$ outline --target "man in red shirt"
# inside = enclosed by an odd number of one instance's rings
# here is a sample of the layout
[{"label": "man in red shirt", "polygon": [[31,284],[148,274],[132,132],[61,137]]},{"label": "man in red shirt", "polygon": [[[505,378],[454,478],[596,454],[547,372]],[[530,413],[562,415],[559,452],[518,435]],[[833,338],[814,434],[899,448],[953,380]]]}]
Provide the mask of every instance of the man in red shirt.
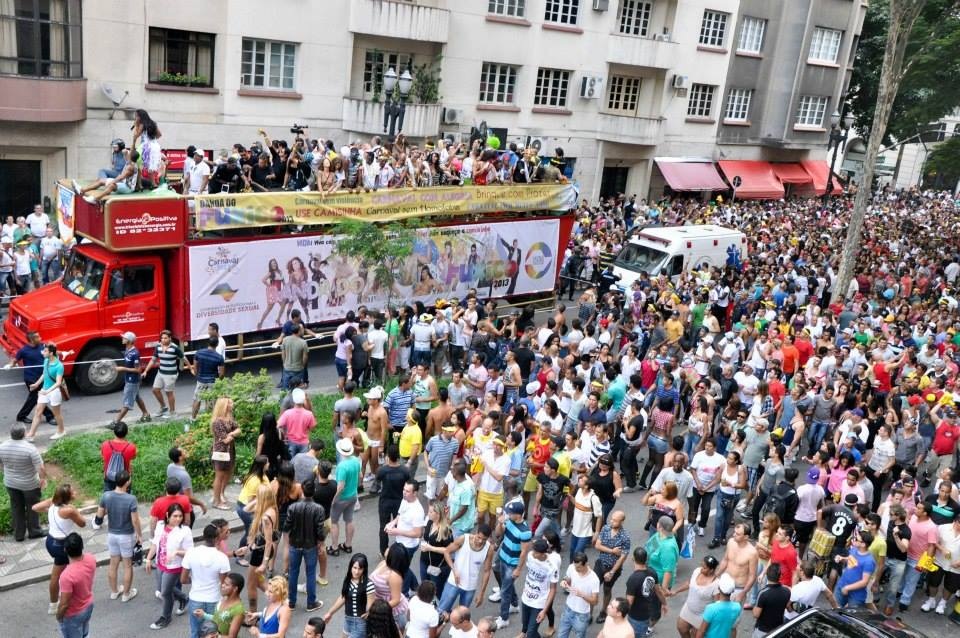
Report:
[{"label": "man in red shirt", "polygon": [[87,636],[93,609],[93,589],[96,566],[96,559],[91,553],[84,553],[83,540],[79,534],[73,532],[64,539],[64,548],[70,562],[63,570],[59,577],[60,597],[55,617],[60,625],[62,636]]},{"label": "man in red shirt", "polygon": [[132,460],[137,456],[137,446],[125,440],[128,433],[128,425],[122,421],[112,425],[112,429],[115,435],[114,439],[103,442],[101,446],[101,455],[103,460],[104,474],[104,491],[110,491],[116,488],[115,482],[107,478],[107,473],[110,459],[115,451],[122,455],[125,469],[132,477],[131,468]]},{"label": "man in red shirt", "polygon": [[788,383],[789,381],[799,368],[799,359],[800,355],[799,351],[795,345],[793,336],[787,336],[781,349],[783,357],[782,369]]},{"label": "man in red shirt", "polygon": [[960,426],[957,422],[957,413],[952,407],[942,408],[938,406],[931,411],[931,416],[936,417],[942,415],[942,419],[936,428],[932,444],[928,470],[931,475],[938,476],[943,467],[951,467],[960,436]]},{"label": "man in red shirt", "polygon": [[804,328],[801,333],[794,339],[793,343],[798,353],[798,361],[799,367],[804,367],[814,352],[814,347],[812,343],[808,329]]},{"label": "man in red shirt", "polygon": [[779,370],[774,369],[769,372],[767,376],[768,390],[770,396],[774,404],[774,410],[778,410],[782,401],[786,394],[786,387],[781,380],[781,374]]},{"label": "man in red shirt", "polygon": [[781,525],[778,529],[773,542],[770,548],[770,558],[769,565],[780,564],[780,583],[785,586],[792,587],[794,574],[798,565],[798,556],[796,548],[791,541],[792,531],[792,526],[786,525]]},{"label": "man in red shirt", "polygon": [[151,506],[150,515],[150,523],[147,529],[153,530],[159,520],[164,520],[167,510],[171,504],[179,504],[183,509],[185,522],[191,527],[194,521],[193,505],[199,506],[205,515],[207,511],[206,505],[197,498],[180,493],[182,489],[181,481],[175,477],[168,477],[165,484],[165,495],[157,498]]}]

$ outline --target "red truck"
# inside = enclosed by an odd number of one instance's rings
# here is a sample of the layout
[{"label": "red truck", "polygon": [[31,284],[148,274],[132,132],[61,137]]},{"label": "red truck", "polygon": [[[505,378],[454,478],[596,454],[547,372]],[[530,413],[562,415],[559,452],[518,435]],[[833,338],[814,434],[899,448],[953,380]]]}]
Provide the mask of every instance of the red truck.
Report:
[{"label": "red truck", "polygon": [[[243,359],[243,348],[274,335],[293,309],[299,309],[308,325],[336,321],[360,304],[383,309],[388,299],[406,304],[418,299],[431,307],[437,298],[461,297],[474,286],[482,297],[509,297],[552,291],[572,228],[577,196],[575,186],[559,184],[408,189],[326,195],[303,192],[206,195],[194,198],[144,195],[111,196],[99,205],[70,194],[66,180],[58,186],[60,235],[77,239],[61,279],[13,300],[0,339],[3,349],[12,356],[26,341],[27,331],[37,331],[43,341],[58,345],[67,373],[84,394],[109,393],[122,385],[113,361],[122,358],[121,334],[132,330],[141,350],[153,348],[162,329],[170,329],[178,342],[189,345],[206,336],[208,323],[217,322],[236,359]],[[381,222],[413,218],[421,220],[410,256],[391,265],[396,281],[393,291],[378,290],[371,265],[338,254],[331,225],[345,218]]]}]

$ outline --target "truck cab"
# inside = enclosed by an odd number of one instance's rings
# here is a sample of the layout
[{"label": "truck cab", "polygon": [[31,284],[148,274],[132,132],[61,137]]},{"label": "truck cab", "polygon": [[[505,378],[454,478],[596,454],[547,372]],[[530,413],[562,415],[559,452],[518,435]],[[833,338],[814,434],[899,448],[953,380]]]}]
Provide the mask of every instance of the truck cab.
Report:
[{"label": "truck cab", "polygon": [[44,342],[56,343],[68,375],[72,375],[81,391],[87,394],[101,394],[114,391],[122,385],[122,376],[115,370],[115,363],[123,357],[121,334],[129,330],[137,334],[137,344],[140,349],[157,341],[166,312],[164,269],[160,257],[142,253],[116,253],[91,243],[82,243],[73,250],[61,280],[49,284],[29,294],[13,300],[0,343],[8,353],[13,353],[26,343],[27,331],[37,331]]}]

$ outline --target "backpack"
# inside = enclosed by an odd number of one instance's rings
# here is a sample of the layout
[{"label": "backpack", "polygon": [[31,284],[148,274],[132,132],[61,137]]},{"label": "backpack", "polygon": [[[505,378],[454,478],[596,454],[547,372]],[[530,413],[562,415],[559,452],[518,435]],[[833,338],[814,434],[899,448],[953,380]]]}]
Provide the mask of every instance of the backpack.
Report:
[{"label": "backpack", "polygon": [[111,454],[106,467],[105,477],[108,481],[115,482],[117,477],[120,472],[125,470],[125,463],[123,455],[123,451],[130,445],[125,443],[124,447],[118,450],[111,443]]},{"label": "backpack", "polygon": [[764,504],[762,515],[769,513],[775,513],[781,521],[785,518],[789,496],[796,494],[795,488],[789,486],[787,490],[782,490],[781,486],[777,486],[767,498]]}]

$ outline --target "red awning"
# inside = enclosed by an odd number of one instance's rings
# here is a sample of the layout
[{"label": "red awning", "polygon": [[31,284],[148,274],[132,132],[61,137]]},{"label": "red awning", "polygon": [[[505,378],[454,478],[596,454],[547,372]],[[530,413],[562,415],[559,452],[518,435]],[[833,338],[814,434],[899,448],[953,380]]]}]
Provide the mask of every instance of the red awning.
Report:
[{"label": "red awning", "polygon": [[812,184],[813,179],[800,163],[771,163],[773,171],[783,184]]},{"label": "red awning", "polygon": [[698,162],[675,162],[660,160],[655,161],[668,184],[674,191],[702,191],[727,190],[728,186],[723,181],[713,164]]},{"label": "red awning", "polygon": [[741,179],[741,184],[736,190],[736,197],[744,199],[776,199],[784,197],[784,188],[774,171],[770,163],[765,161],[721,160],[719,165],[728,182],[732,182],[738,175]]},{"label": "red awning", "polygon": [[[815,193],[819,196],[826,194],[826,189],[828,177],[830,171],[829,166],[825,160],[802,160],[801,165],[811,177],[813,181]],[[838,177],[834,174],[834,182],[832,194],[838,194],[842,193],[842,186]]]}]

